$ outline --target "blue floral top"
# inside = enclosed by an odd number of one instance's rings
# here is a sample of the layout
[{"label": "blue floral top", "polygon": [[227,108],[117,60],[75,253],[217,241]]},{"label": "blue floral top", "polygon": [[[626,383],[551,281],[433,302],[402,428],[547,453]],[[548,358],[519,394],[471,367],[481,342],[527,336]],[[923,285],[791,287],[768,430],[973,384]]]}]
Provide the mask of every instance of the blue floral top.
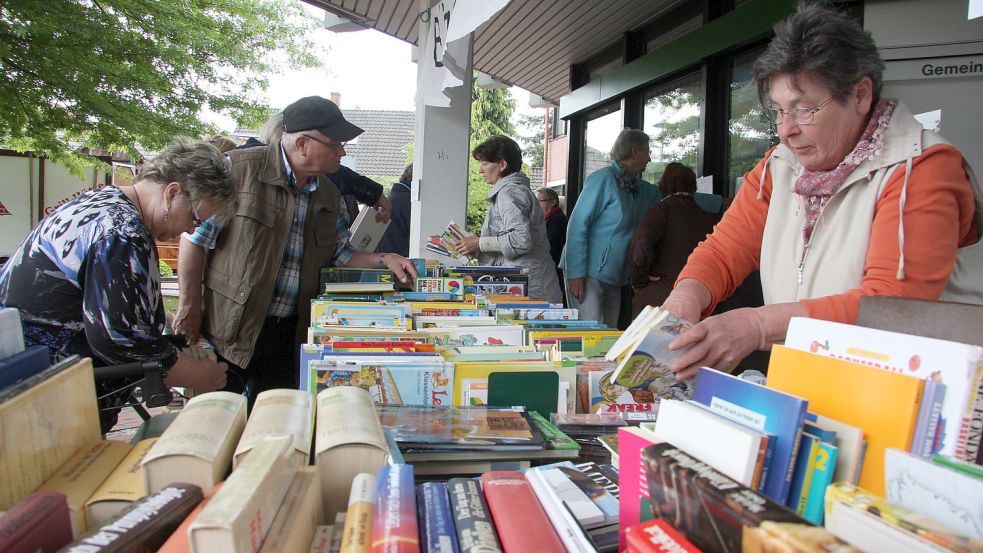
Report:
[{"label": "blue floral top", "polygon": [[86,192],[49,215],[33,230],[0,272],[0,305],[18,308],[21,314],[26,345],[46,345],[55,360],[74,354],[93,357],[96,365],[113,365],[138,361],[159,360],[168,368],[176,362],[177,350],[162,334],[165,320],[161,294],[158,258],[154,240],[135,207],[118,187],[108,186],[100,189]]}]

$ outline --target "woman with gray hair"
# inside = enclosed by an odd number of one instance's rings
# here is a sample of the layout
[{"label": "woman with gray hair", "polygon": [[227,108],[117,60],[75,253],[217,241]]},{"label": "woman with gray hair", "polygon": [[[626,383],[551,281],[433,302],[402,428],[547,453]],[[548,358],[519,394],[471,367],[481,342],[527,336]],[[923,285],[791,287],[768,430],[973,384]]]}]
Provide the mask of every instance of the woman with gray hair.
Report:
[{"label": "woman with gray hair", "polygon": [[[202,392],[223,388],[226,378],[226,364],[191,357],[178,351],[163,335],[164,313],[160,287],[159,263],[155,242],[173,239],[183,232],[191,232],[209,216],[221,222],[233,214],[237,203],[228,160],[211,144],[179,138],[142,168],[133,186],[107,186],[86,192],[52,212],[26,238],[0,273],[0,306],[20,309],[25,345],[47,346],[53,361],[75,354],[91,357],[97,366],[159,360],[166,372],[165,384],[190,387]],[[113,381],[99,381],[100,398],[115,391],[122,383]],[[104,430],[112,426],[114,416],[103,421]]]},{"label": "woman with gray hair", "polygon": [[579,318],[583,320],[596,320],[617,328],[621,302],[621,288],[628,283],[627,259],[628,249],[634,229],[650,206],[661,199],[661,195],[655,186],[640,179],[639,176],[651,160],[648,135],[638,130],[623,129],[616,139],[611,150],[611,163],[588,176],[568,222],[566,246],[561,264],[567,280],[566,293],[569,306],[579,309]]},{"label": "woman with gray hair", "polygon": [[672,363],[678,379],[691,378],[701,365],[727,370],[753,350],[766,349],[783,340],[791,317],[803,316],[847,323],[855,322],[860,296],[879,295],[935,299],[964,285],[960,272],[976,256],[974,268],[979,271],[979,247],[965,248],[977,243],[979,223],[974,214],[980,190],[960,151],[920,125],[903,103],[881,97],[883,64],[871,35],[843,14],[814,5],[803,5],[775,27],[775,38],[755,64],[754,73],[762,106],[775,122],[781,142],[747,175],[734,203],[706,241],[692,254],[663,307],[680,317],[695,322],[712,311],[754,269],[760,267],[765,306],[739,309],[705,319],[672,342],[671,349],[689,348]]}]

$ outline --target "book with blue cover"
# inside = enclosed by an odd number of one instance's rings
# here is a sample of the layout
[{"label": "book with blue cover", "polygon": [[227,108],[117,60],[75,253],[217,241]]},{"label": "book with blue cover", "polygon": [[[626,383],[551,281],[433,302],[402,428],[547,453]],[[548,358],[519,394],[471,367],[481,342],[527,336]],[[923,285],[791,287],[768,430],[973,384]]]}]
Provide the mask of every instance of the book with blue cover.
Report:
[{"label": "book with blue cover", "polygon": [[459,550],[456,533],[451,513],[446,484],[442,482],[428,482],[417,485],[417,502],[421,550],[425,553],[455,553]]},{"label": "book with blue cover", "polygon": [[694,384],[693,400],[705,405],[718,414],[773,435],[775,440],[771,461],[764,486],[763,493],[776,502],[785,503],[788,498],[799,441],[800,431],[803,425],[808,404],[804,399],[753,383],[713,369],[700,368]]}]

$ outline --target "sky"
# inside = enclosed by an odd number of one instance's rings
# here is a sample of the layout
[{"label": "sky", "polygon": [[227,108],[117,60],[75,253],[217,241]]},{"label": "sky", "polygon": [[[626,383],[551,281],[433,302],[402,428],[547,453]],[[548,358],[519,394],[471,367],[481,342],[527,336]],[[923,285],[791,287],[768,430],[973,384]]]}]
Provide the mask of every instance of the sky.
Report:
[{"label": "sky", "polygon": [[[279,109],[304,96],[315,95],[330,97],[331,92],[341,93],[341,108],[346,109],[415,110],[417,65],[411,60],[412,48],[410,44],[372,29],[337,34],[319,27],[309,39],[322,48],[325,69],[287,70],[281,75],[270,78],[270,86],[267,92],[270,106]],[[516,100],[516,119],[520,113],[543,113],[528,107],[528,92],[513,86],[510,91]],[[232,119],[210,114],[206,118],[216,123],[225,132],[232,132],[236,129]],[[301,3],[318,21],[323,19],[324,12],[319,8]]]}]

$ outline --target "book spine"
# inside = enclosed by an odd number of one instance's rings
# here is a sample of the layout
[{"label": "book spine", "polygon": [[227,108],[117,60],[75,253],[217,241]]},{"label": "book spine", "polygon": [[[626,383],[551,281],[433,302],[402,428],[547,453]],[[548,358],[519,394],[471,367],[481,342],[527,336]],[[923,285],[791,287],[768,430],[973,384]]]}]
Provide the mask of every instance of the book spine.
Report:
[{"label": "book spine", "polygon": [[414,478],[412,465],[404,464],[400,465],[388,465],[381,468],[378,476],[375,511],[373,519],[371,553],[412,553],[419,552],[420,548],[416,508],[416,498],[413,487]]},{"label": "book spine", "polygon": [[802,514],[805,519],[816,525],[821,525],[823,517],[823,505],[827,486],[832,482],[838,451],[837,447],[821,441],[817,446],[816,461],[814,465],[811,488],[809,492],[805,508]]},{"label": "book spine", "polygon": [[420,532],[422,539],[422,549],[424,553],[457,553],[459,549],[445,483],[428,482],[417,486],[418,518],[420,522]]},{"label": "book spine", "polygon": [[103,525],[95,528],[62,551],[66,553],[108,553],[128,551],[157,551],[203,498],[202,490],[197,486],[186,484],[172,484],[140,500]]},{"label": "book spine", "polygon": [[812,476],[812,468],[819,438],[806,434],[802,434],[795,464],[795,470],[788,500],[785,504],[794,511],[801,515],[804,511]]},{"label": "book spine", "polygon": [[760,493],[764,493],[770,472],[770,469],[775,450],[775,445],[778,438],[774,435],[767,435],[765,455],[762,467],[759,485],[756,491]]},{"label": "book spine", "polygon": [[629,527],[626,531],[628,547],[628,553],[700,553],[700,551],[665,520],[659,519]]},{"label": "book spine", "polygon": [[945,384],[932,380],[927,380],[925,384],[923,394],[916,425],[909,451],[914,454],[927,459],[932,455],[945,392]]},{"label": "book spine", "polygon": [[977,367],[975,384],[977,388],[976,390],[975,399],[972,403],[972,413],[970,418],[967,438],[966,443],[966,453],[961,459],[979,464],[983,463],[983,367]]},{"label": "book spine", "polygon": [[589,479],[609,493],[613,498],[618,498],[620,490],[616,479],[612,480],[608,474],[597,464],[593,462],[585,462],[576,465],[576,468],[586,475]]},{"label": "book spine", "polygon": [[550,521],[531,486],[522,473],[511,471],[491,471],[482,475],[482,486],[503,547],[507,552],[554,553],[565,553],[565,549],[560,539],[552,529]]},{"label": "book spine", "polygon": [[37,491],[24,498],[0,517],[0,551],[11,553],[46,551],[56,551],[73,541],[72,526],[66,495],[57,492]]},{"label": "book spine", "polygon": [[464,553],[502,553],[502,548],[483,493],[477,481],[465,478],[454,478],[447,481],[449,500],[454,518],[455,528],[457,533],[459,548]]},{"label": "book spine", "polygon": [[343,531],[340,549],[340,553],[369,553],[372,533],[373,514],[376,490],[376,476],[368,473],[359,473],[353,480]]}]

